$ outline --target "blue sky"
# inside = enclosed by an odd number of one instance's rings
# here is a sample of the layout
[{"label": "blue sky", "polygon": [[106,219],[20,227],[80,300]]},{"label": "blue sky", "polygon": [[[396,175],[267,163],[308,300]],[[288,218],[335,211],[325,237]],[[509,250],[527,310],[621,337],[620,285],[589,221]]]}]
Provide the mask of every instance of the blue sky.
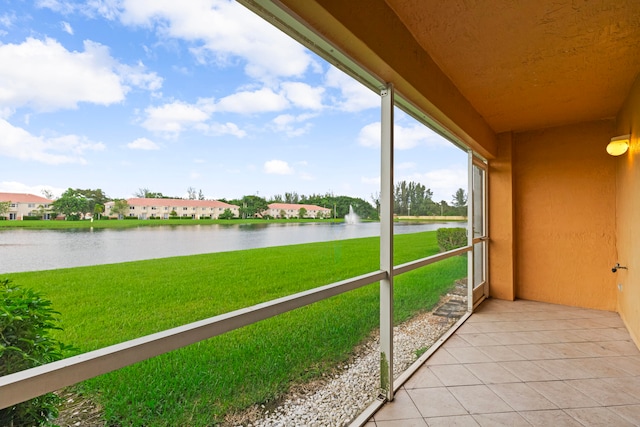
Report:
[{"label": "blue sky", "polygon": [[[212,0],[171,1],[97,0],[78,2],[52,0],[21,1],[0,1],[0,191],[40,194],[45,189],[58,196],[67,188],[100,188],[111,198],[128,198],[142,187],[171,196],[185,197],[190,186],[211,199],[231,199],[254,193],[267,198],[287,192],[346,195],[368,200],[379,191],[379,97],[235,2]],[[395,133],[396,180],[418,181],[432,190],[436,201],[450,201],[456,188],[466,188],[466,155],[406,115],[397,111]]]}]

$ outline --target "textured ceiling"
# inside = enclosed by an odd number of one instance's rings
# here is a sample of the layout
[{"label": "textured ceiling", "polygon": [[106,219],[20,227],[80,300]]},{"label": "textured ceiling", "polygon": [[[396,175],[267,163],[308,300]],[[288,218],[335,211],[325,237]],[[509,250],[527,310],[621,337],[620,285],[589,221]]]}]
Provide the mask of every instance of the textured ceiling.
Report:
[{"label": "textured ceiling", "polygon": [[385,0],[414,37],[496,132],[527,130],[611,117],[616,115],[640,71],[640,0],[537,0],[533,1],[505,0],[482,1],[478,0]]}]

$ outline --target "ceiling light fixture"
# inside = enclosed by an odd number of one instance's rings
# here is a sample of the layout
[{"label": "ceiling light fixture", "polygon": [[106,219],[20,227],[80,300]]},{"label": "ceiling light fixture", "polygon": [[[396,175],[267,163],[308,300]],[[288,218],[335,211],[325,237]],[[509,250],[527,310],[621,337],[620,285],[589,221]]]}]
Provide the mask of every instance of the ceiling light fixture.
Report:
[{"label": "ceiling light fixture", "polygon": [[628,149],[629,145],[630,135],[623,135],[612,138],[609,144],[607,145],[606,150],[610,155],[615,156],[619,156],[625,153]]}]

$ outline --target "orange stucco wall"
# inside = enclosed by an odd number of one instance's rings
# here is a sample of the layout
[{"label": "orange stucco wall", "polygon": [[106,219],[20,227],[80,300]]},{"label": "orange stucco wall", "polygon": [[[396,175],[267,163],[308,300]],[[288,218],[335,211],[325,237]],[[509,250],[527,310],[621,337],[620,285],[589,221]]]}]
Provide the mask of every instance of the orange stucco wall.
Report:
[{"label": "orange stucco wall", "polygon": [[501,299],[510,300],[515,299],[515,268],[514,225],[513,184],[512,155],[513,151],[513,138],[511,133],[498,134],[497,156],[489,162],[488,186],[489,206],[489,270],[490,296]]},{"label": "orange stucco wall", "polygon": [[617,308],[627,327],[636,343],[640,348],[640,142],[638,134],[640,127],[640,77],[638,77],[617,119],[616,130],[616,135],[632,133],[629,151],[616,159],[617,195],[616,199],[617,215],[617,259],[620,264],[628,267],[628,270],[619,270],[616,274],[616,283],[620,284],[622,288],[618,293]]},{"label": "orange stucco wall", "polygon": [[616,235],[615,158],[606,154],[605,147],[614,132],[614,120],[601,121],[522,133],[514,135],[513,152],[516,263],[516,297],[525,299],[598,309],[616,310],[616,284],[611,269],[616,260]]}]

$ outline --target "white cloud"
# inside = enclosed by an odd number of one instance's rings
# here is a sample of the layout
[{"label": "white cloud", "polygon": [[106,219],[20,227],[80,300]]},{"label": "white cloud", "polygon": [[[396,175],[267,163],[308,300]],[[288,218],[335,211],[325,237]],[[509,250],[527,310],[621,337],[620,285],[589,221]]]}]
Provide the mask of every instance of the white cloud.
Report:
[{"label": "white cloud", "polygon": [[15,12],[10,15],[6,13],[1,15],[0,16],[0,26],[2,26],[8,28],[12,27],[16,19]]},{"label": "white cloud", "polygon": [[[120,11],[120,21],[126,25],[141,26],[154,29],[161,37],[180,39],[194,44],[190,51],[202,62],[214,61],[219,65],[236,62],[239,58],[245,61],[245,73],[253,78],[264,80],[282,76],[287,77],[302,75],[313,62],[311,55],[303,47],[267,22],[236,2],[223,0],[191,0],[187,2],[165,1],[146,2],[131,0],[123,0]],[[106,8],[105,13],[113,14],[113,8]]]},{"label": "white cloud", "polygon": [[138,138],[128,144],[127,143],[127,147],[131,149],[144,150],[158,150],[160,147],[154,142],[146,138]]},{"label": "white cloud", "polygon": [[278,160],[271,160],[264,163],[264,170],[266,174],[289,175],[294,173],[293,168],[289,166],[289,165],[286,161]]},{"label": "white cloud", "polygon": [[341,94],[341,99],[336,101],[337,108],[343,111],[350,112],[356,112],[371,108],[380,108],[381,103],[380,96],[364,86],[360,83],[343,72],[332,66],[330,67],[325,76],[325,84],[329,87],[333,87],[339,89]]},{"label": "white cloud", "polygon": [[[276,117],[273,121],[274,127],[276,131],[285,133],[288,137],[295,137],[300,136],[306,133],[311,129],[312,125],[311,123],[304,123],[315,116],[315,114],[303,114],[295,116],[290,114],[284,114]],[[298,125],[303,122],[302,126]]]},{"label": "white cloud", "polygon": [[207,124],[203,123],[196,124],[194,128],[204,133],[205,135],[212,136],[231,135],[239,138],[243,138],[247,135],[246,131],[239,128],[236,124],[229,122],[225,123],[211,123]]},{"label": "white cloud", "polygon": [[[441,146],[449,144],[428,128],[418,123],[415,123],[405,126],[396,123],[394,127],[394,148],[400,150],[405,150],[420,146]],[[358,142],[361,146],[375,148],[380,146],[381,132],[381,122],[374,122],[362,128],[358,136]]]},{"label": "white cloud", "polygon": [[280,111],[289,107],[289,103],[285,97],[281,94],[277,94],[270,89],[264,88],[254,91],[241,91],[220,99],[215,105],[216,112],[227,112],[247,114]]},{"label": "white cloud", "polygon": [[28,185],[20,182],[14,181],[2,181],[0,184],[0,192],[21,193],[25,193],[32,194],[44,197],[43,192],[45,190],[51,192],[55,197],[59,197],[67,188],[54,187],[49,185]]},{"label": "white cloud", "polygon": [[39,111],[53,111],[59,109],[74,109],[81,102],[107,105],[123,101],[130,88],[127,83],[135,86],[157,88],[161,84],[161,80],[153,74],[145,74],[139,66],[131,67],[120,64],[110,56],[109,50],[106,46],[90,41],[84,41],[84,52],[69,51],[55,40],[48,38],[44,40],[30,38],[20,44],[0,44],[0,79],[3,83],[0,89],[0,110],[5,118],[14,109],[27,106]]},{"label": "white cloud", "polygon": [[28,161],[35,161],[43,163],[56,165],[60,164],[75,163],[85,164],[86,160],[83,156],[85,152],[90,150],[99,151],[105,148],[103,144],[89,141],[85,138],[75,135],[67,135],[47,138],[32,135],[23,128],[15,127],[5,120],[0,119],[0,154],[5,156]]},{"label": "white cloud", "polygon": [[381,131],[381,126],[380,122],[376,122],[367,125],[362,128],[359,133],[357,140],[360,145],[366,147],[375,148],[380,147]]},{"label": "white cloud", "polygon": [[70,24],[68,22],[62,21],[61,24],[62,30],[67,33],[71,35],[75,34],[74,33],[74,31]]},{"label": "white cloud", "polygon": [[321,87],[313,87],[305,83],[297,82],[286,82],[281,84],[281,86],[287,99],[290,100],[293,105],[297,107],[306,109],[319,110],[323,108],[322,99],[325,89]]},{"label": "white cloud", "polygon": [[146,129],[155,132],[161,132],[176,135],[187,128],[206,121],[209,117],[209,113],[199,106],[178,101],[172,103],[163,105],[159,107],[148,107],[145,111],[147,117],[141,124]]}]

